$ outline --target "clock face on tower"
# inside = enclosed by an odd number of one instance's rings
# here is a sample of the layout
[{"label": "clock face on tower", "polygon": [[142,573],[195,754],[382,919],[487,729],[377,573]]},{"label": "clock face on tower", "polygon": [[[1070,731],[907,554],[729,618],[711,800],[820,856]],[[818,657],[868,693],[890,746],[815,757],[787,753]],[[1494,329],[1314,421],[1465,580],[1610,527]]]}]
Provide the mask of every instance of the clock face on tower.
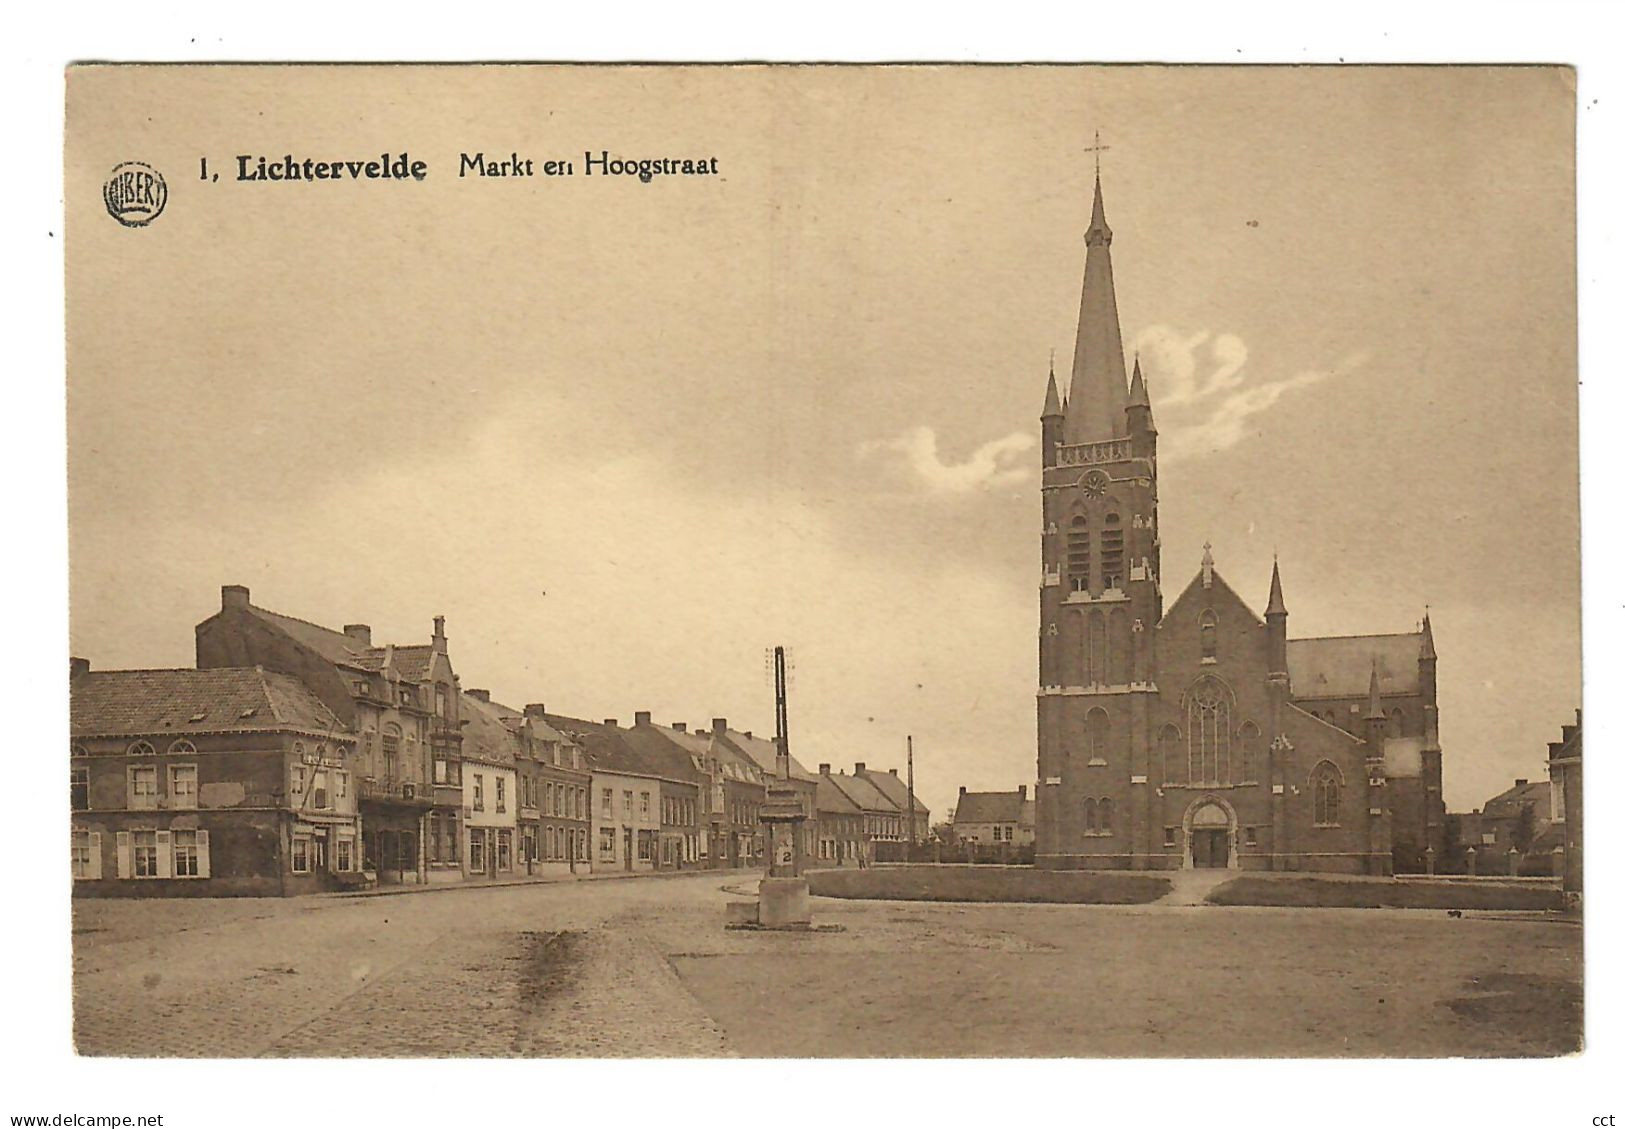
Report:
[{"label": "clock face on tower", "polygon": [[1103,495],[1108,484],[1108,476],[1102,471],[1092,471],[1084,478],[1082,484],[1082,491],[1086,496],[1098,498]]}]

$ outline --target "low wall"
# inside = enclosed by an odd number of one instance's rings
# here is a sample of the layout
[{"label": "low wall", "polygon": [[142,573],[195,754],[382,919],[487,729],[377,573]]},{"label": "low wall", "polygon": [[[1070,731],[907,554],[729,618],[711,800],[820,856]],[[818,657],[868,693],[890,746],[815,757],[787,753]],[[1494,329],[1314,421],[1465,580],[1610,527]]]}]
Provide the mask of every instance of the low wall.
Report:
[{"label": "low wall", "polygon": [[1093,904],[1144,904],[1160,898],[1172,888],[1168,879],[1150,874],[1118,872],[1049,871],[1017,866],[912,864],[892,865],[861,870],[843,869],[813,870],[807,876],[812,894],[840,898],[979,902],[1021,902]]}]

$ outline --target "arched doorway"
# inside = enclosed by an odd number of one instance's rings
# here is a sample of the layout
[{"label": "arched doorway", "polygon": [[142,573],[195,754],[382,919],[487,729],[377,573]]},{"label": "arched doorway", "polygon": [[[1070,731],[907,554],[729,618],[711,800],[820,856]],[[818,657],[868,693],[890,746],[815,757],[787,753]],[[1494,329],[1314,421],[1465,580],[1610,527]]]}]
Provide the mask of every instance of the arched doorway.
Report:
[{"label": "arched doorway", "polygon": [[1187,810],[1185,818],[1185,867],[1196,869],[1238,869],[1236,846],[1236,820],[1234,812],[1226,802],[1216,796],[1209,796],[1196,800]]}]

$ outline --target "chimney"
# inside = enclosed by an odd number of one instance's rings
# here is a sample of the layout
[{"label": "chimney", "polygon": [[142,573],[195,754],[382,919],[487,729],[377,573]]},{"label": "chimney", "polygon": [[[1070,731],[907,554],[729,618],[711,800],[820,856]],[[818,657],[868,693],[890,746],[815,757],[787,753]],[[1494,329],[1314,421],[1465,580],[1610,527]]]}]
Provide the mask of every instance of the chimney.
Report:
[{"label": "chimney", "polygon": [[366,649],[371,647],[371,630],[369,625],[363,624],[346,624],[343,628],[343,634]]},{"label": "chimney", "polygon": [[236,585],[224,585],[221,590],[222,610],[234,608],[248,608],[250,600],[250,591],[246,586]]},{"label": "chimney", "polygon": [[471,688],[464,691],[467,695],[480,701],[486,703],[490,703],[490,694],[488,690]]},{"label": "chimney", "polygon": [[681,733],[687,733],[687,722],[673,722],[670,727],[675,731]]},{"label": "chimney", "polygon": [[898,771],[895,767],[888,770],[890,775],[894,777],[898,777]]},{"label": "chimney", "polygon": [[1027,790],[1025,784],[1023,784],[1018,786],[1018,796],[1021,801],[1025,803]]},{"label": "chimney", "polygon": [[966,795],[967,791],[966,786],[961,785],[959,788],[959,795],[962,796]]},{"label": "chimney", "polygon": [[727,730],[727,718],[716,717],[712,719],[712,731],[718,736],[723,736]]},{"label": "chimney", "polygon": [[1515,781],[1515,787],[1525,787],[1528,783],[1528,778],[1517,778]]},{"label": "chimney", "polygon": [[603,726],[611,728],[618,728],[618,720],[614,718],[605,718],[603,721]]},{"label": "chimney", "polygon": [[636,711],[634,715],[634,726],[646,726],[651,724],[651,711]]},{"label": "chimney", "polygon": [[828,763],[820,763],[818,769],[820,776],[830,775],[831,771],[831,765]]},{"label": "chimney", "polygon": [[854,775],[861,776],[866,772],[866,764],[863,762],[856,762],[854,768]]},{"label": "chimney", "polygon": [[744,730],[744,736],[748,739],[753,739],[753,732],[750,730]]},{"label": "chimney", "polygon": [[86,659],[75,657],[70,657],[70,681],[75,680],[81,676],[88,673],[90,669],[90,662]]},{"label": "chimney", "polygon": [[437,653],[446,653],[446,638],[444,629],[445,621],[444,615],[435,615],[433,621],[432,650]]},{"label": "chimney", "polygon": [[545,705],[542,703],[528,703],[523,708],[523,714],[528,718],[545,721]]}]

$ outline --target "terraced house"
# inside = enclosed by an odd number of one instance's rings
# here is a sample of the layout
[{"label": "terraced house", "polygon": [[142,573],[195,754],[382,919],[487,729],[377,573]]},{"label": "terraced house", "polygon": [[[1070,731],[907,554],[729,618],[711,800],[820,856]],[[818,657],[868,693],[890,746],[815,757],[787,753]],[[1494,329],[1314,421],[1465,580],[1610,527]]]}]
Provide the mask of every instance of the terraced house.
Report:
[{"label": "terraced house", "polygon": [[519,865],[530,874],[565,874],[590,869],[590,825],[589,808],[591,777],[585,764],[581,746],[547,723],[543,704],[527,704],[521,712],[495,702],[486,703],[516,738],[515,764],[518,790]]},{"label": "terraced house", "polygon": [[95,671],[76,658],[70,671],[72,869],[76,895],[210,896],[295,894],[330,889],[361,878],[356,797],[356,738],[324,703],[294,678],[258,667]]},{"label": "terraced house", "polygon": [[518,825],[517,768],[518,737],[504,724],[502,712],[491,705],[488,692],[476,689],[464,692],[461,705],[463,724],[463,818],[465,829],[465,874],[469,877],[506,877],[516,873],[515,843]]},{"label": "terraced house", "polygon": [[382,882],[420,883],[435,877],[461,877],[456,855],[462,816],[462,790],[450,781],[460,775],[461,735],[458,682],[449,658],[443,617],[436,617],[428,645],[373,646],[369,625],[351,623],[340,632],[252,605],[247,587],[223,586],[220,611],[195,627],[198,669],[257,666],[293,677],[322,702],[356,738],[355,786],[363,828],[363,866]]}]

